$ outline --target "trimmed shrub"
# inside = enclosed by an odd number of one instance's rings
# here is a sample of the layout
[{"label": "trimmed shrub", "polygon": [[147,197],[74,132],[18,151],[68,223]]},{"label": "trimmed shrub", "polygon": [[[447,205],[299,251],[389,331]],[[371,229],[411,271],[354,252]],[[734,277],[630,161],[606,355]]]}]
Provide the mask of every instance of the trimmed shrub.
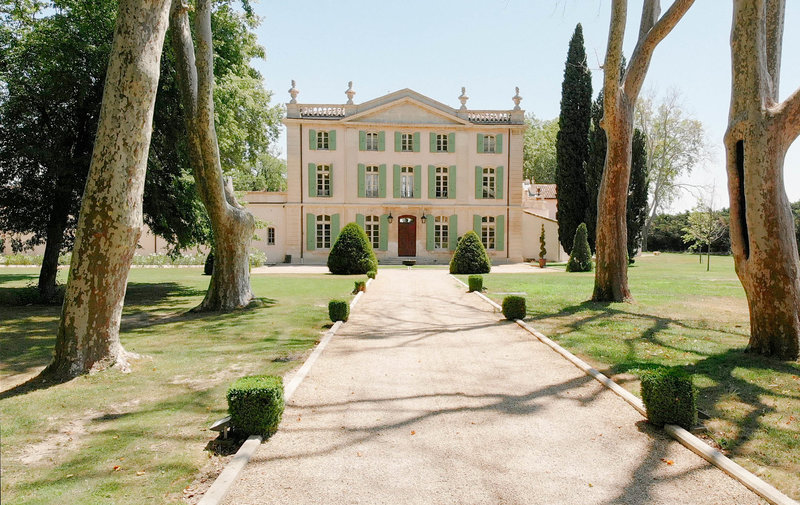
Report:
[{"label": "trimmed shrub", "polygon": [[587,229],[585,223],[581,223],[576,230],[573,242],[573,247],[566,268],[566,272],[587,272],[592,270],[592,265],[591,252],[587,238]]},{"label": "trimmed shrub", "polygon": [[504,298],[502,304],[502,312],[505,317],[510,320],[523,319],[526,315],[526,300],[523,296],[511,295]]},{"label": "trimmed shrub", "polygon": [[205,260],[204,269],[204,275],[212,275],[213,271],[214,258],[214,254],[212,250],[208,255]]},{"label": "trimmed shrub", "polygon": [[641,395],[646,408],[648,421],[657,426],[662,426],[666,424],[676,424],[686,429],[690,429],[697,423],[697,413],[696,400],[697,392],[690,375],[681,369],[675,368],[660,368],[644,372],[641,376]]},{"label": "trimmed shrub", "polygon": [[460,239],[457,246],[450,263],[450,274],[478,274],[489,273],[491,268],[491,261],[479,237],[474,231],[470,230]]},{"label": "trimmed shrub", "polygon": [[541,226],[541,231],[539,239],[540,244],[539,259],[545,259],[546,255],[547,255],[545,227],[543,223]]},{"label": "trimmed shrub", "polygon": [[371,270],[377,270],[377,258],[364,230],[357,223],[348,223],[341,231],[328,256],[327,265],[332,274],[341,275],[365,274]]},{"label": "trimmed shrub", "polygon": [[250,267],[259,267],[263,266],[267,263],[268,259],[267,255],[263,251],[256,249],[251,249],[248,259]]},{"label": "trimmed shrub", "polygon": [[343,321],[347,321],[349,317],[349,313],[350,309],[348,302],[341,300],[331,300],[328,305],[329,316],[332,322]]},{"label": "trimmed shrub", "polygon": [[355,294],[361,291],[366,291],[366,281],[354,281],[354,285],[353,294]]},{"label": "trimmed shrub", "polygon": [[377,272],[376,270],[371,270],[366,273],[367,277],[371,279],[375,279],[376,278]]},{"label": "trimmed shrub", "polygon": [[227,392],[228,411],[231,417],[231,424],[235,432],[244,435],[261,435],[266,438],[275,433],[280,422],[284,408],[284,391],[282,377],[276,376],[247,376],[236,380],[229,388]]},{"label": "trimmed shrub", "polygon": [[482,291],[483,287],[483,277],[480,275],[469,275],[468,280],[469,292],[478,291],[478,292]]}]

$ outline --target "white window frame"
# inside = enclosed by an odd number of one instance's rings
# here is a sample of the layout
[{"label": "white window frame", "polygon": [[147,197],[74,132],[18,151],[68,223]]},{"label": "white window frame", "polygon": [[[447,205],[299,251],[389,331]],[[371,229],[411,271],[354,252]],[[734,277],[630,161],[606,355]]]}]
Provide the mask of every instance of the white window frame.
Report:
[{"label": "white window frame", "polygon": [[449,217],[445,216],[436,216],[434,219],[434,249],[441,250],[449,249]]},{"label": "white window frame", "polygon": [[267,230],[267,245],[275,245],[276,233],[275,227],[268,227]]},{"label": "white window frame", "polygon": [[448,152],[449,134],[436,134],[436,152]]},{"label": "white window frame", "polygon": [[483,140],[483,153],[496,153],[497,151],[496,145],[497,139],[495,135],[484,135]]},{"label": "white window frame", "polygon": [[482,170],[482,198],[487,199],[491,199],[495,198],[496,194],[496,172],[495,168],[491,167],[484,167]]},{"label": "white window frame", "polygon": [[364,182],[365,188],[365,197],[374,198],[379,197],[379,167],[376,165],[367,165],[365,168]]},{"label": "white window frame", "polygon": [[413,152],[414,150],[413,133],[401,133],[401,152]]},{"label": "white window frame", "polygon": [[330,140],[330,136],[328,131],[317,131],[317,138],[316,143],[317,141],[316,150],[329,150]]},{"label": "white window frame", "polygon": [[316,175],[317,197],[330,197],[332,193],[330,173],[330,165],[322,164],[316,165]]},{"label": "white window frame", "polygon": [[376,132],[367,132],[365,138],[365,151],[379,151],[379,134]]},{"label": "white window frame", "polygon": [[481,220],[481,239],[485,248],[488,250],[495,250],[496,246],[496,219],[492,216],[484,216]]},{"label": "white window frame", "polygon": [[380,220],[379,216],[375,215],[366,215],[365,218],[365,230],[366,234],[372,245],[374,249],[378,249],[380,246]]},{"label": "white window frame", "polygon": [[435,168],[435,197],[444,199],[448,198],[449,184],[449,167],[440,166]]},{"label": "white window frame", "polygon": [[331,246],[331,215],[316,215],[316,249],[329,249]]},{"label": "white window frame", "polygon": [[401,166],[401,198],[414,198],[414,179],[416,175],[413,166]]}]

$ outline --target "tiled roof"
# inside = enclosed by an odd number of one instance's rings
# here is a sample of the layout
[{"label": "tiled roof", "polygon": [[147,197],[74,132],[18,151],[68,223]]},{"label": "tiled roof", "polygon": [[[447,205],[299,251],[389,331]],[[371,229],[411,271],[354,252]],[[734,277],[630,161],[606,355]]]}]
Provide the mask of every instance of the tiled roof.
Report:
[{"label": "tiled roof", "polygon": [[530,196],[539,196],[545,199],[554,199],[557,197],[557,193],[556,184],[531,184],[528,191]]}]

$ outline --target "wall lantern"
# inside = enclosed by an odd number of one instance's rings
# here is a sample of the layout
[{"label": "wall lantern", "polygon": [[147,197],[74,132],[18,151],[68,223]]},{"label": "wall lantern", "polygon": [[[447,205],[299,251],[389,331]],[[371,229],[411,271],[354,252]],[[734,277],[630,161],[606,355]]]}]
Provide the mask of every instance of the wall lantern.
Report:
[{"label": "wall lantern", "polygon": [[392,223],[394,218],[393,217],[391,213],[392,212],[390,212],[387,218],[388,223]]},{"label": "wall lantern", "polygon": [[421,221],[424,225],[426,223],[427,219],[427,217],[425,213],[423,212],[421,219]]}]

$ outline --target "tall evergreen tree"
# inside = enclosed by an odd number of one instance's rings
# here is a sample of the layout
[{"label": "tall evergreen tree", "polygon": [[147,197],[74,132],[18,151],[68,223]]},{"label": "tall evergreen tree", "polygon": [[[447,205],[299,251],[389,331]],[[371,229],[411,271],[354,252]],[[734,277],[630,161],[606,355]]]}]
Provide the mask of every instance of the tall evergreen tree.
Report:
[{"label": "tall evergreen tree", "polygon": [[588,204],[586,208],[585,222],[587,227],[587,237],[591,250],[595,252],[595,235],[597,220],[597,198],[605,161],[607,142],[605,132],[600,125],[603,115],[603,94],[602,89],[591,107],[591,128],[589,138],[589,157],[585,167],[585,183]]},{"label": "tall evergreen tree", "polygon": [[571,251],[576,228],[585,220],[587,198],[585,183],[584,166],[589,156],[589,139],[590,113],[592,98],[591,73],[588,68],[583,40],[582,27],[578,24],[570,42],[565,68],[562,86],[562,97],[556,148],[557,163],[556,170],[556,182],[558,186],[557,219],[559,226],[559,241],[566,250]]},{"label": "tall evergreen tree", "polygon": [[629,183],[626,214],[627,228],[627,244],[629,261],[637,254],[640,248],[644,226],[647,216],[648,190],[648,178],[647,161],[646,138],[642,131],[637,128],[634,131],[632,149],[632,156],[631,173]]}]

